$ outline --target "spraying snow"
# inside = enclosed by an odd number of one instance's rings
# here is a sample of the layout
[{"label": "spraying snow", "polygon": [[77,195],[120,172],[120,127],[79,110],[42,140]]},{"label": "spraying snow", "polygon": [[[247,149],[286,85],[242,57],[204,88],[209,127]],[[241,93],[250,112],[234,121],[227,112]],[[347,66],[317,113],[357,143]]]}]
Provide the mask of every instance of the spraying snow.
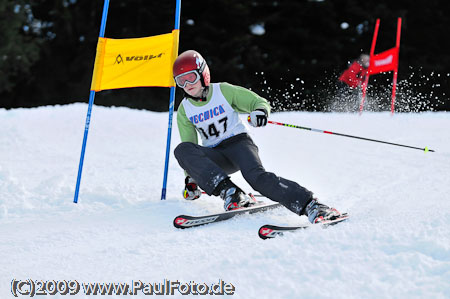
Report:
[{"label": "spraying snow", "polygon": [[[222,282],[234,285],[234,298],[436,298],[446,298],[450,291],[450,142],[448,113],[397,114],[392,116],[388,112],[356,114],[285,112],[271,114],[271,120],[420,147],[426,146],[437,151],[432,153],[271,125],[250,130],[266,169],[286,178],[294,180],[311,190],[325,203],[351,215],[350,221],[325,230],[315,227],[309,230],[286,234],[283,238],[265,241],[258,239],[257,230],[263,224],[295,225],[308,222],[306,217],[299,217],[283,208],[188,230],[176,230],[171,223],[176,215],[222,212],[223,204],[219,198],[204,196],[193,202],[183,200],[184,173],[171,154],[167,200],[160,201],[164,161],[168,114],[117,108],[94,107],[88,141],[78,205],[73,203],[73,199],[87,104],[31,109],[0,110],[0,254],[1,258],[0,297],[11,298],[11,280],[102,282],[133,282],[161,283],[165,280],[211,285]],[[246,191],[252,191],[238,173],[231,178]],[[179,143],[177,128],[174,122],[172,149]],[[85,298],[82,287],[75,297]],[[148,297],[139,292],[136,298]]]}]

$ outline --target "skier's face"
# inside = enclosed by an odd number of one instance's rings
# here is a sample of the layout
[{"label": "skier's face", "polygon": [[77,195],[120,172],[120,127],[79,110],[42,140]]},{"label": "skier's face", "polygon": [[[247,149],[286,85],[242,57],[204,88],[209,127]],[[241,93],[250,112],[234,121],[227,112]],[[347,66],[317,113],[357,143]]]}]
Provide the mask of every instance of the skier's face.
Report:
[{"label": "skier's face", "polygon": [[183,89],[186,93],[194,97],[198,97],[201,96],[201,95],[203,88],[202,84],[200,80],[197,81],[197,82],[193,84],[187,83],[185,87]]}]

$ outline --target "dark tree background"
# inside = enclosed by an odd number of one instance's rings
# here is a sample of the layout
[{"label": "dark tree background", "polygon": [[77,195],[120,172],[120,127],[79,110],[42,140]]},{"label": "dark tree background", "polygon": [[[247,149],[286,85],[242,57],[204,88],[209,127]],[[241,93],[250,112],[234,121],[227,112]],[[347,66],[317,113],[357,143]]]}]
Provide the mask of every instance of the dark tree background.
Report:
[{"label": "dark tree background", "polygon": [[[428,110],[450,110],[450,74],[449,35],[450,21],[448,0],[386,1],[329,0],[317,1],[295,0],[270,1],[258,0],[249,1],[234,0],[182,1],[181,15],[180,52],[189,49],[196,49],[205,57],[211,69],[213,82],[225,81],[250,88],[268,99],[276,109],[327,110],[327,105],[335,90],[336,79],[347,66],[349,61],[369,51],[376,19],[382,19],[375,53],[395,47],[397,18],[402,17],[398,99],[399,103],[411,101],[417,111]],[[0,0],[0,107],[9,108],[87,102],[89,93],[103,4],[101,0]],[[112,38],[126,38],[150,36],[170,32],[174,25],[175,0],[165,1],[133,0],[111,0],[105,36]],[[158,111],[168,111],[169,88],[134,88],[98,92],[94,103],[101,105],[123,106]],[[382,101],[389,102],[392,73],[371,77],[370,93]],[[177,91],[177,102],[182,95]]]}]

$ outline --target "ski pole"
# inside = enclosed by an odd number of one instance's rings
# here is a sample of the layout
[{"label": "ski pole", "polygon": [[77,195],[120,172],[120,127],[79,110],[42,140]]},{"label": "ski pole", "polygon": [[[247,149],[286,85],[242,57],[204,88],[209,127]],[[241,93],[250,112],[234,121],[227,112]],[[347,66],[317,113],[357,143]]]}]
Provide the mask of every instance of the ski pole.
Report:
[{"label": "ski pole", "polygon": [[[248,193],[248,195],[250,195],[252,197],[266,197],[260,194],[256,194]],[[202,191],[202,194],[208,194],[204,191]]]},{"label": "ski pole", "polygon": [[[290,124],[280,123],[281,122],[268,121],[268,123],[276,125],[284,126],[294,128],[306,130],[316,132],[346,137],[352,138],[369,141],[387,144],[414,149],[421,150],[425,152],[435,152],[434,150],[427,148],[429,147],[422,148],[405,145],[394,143],[378,140],[361,137],[344,134],[328,131],[317,129],[299,126]],[[250,117],[247,119],[250,120]]]}]

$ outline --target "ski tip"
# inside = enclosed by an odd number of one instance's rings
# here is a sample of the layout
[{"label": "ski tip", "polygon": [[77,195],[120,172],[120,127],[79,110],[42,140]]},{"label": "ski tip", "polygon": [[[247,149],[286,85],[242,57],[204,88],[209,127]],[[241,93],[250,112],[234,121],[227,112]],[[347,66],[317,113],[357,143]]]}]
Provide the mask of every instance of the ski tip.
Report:
[{"label": "ski tip", "polygon": [[259,237],[264,240],[274,238],[279,236],[283,236],[283,232],[293,232],[299,230],[308,228],[312,226],[318,225],[324,228],[331,226],[344,221],[350,217],[347,213],[343,213],[340,218],[319,223],[314,225],[308,224],[296,226],[286,226],[268,225],[268,224],[261,226],[257,233]]},{"label": "ski tip", "polygon": [[267,236],[273,231],[269,228],[264,227],[266,226],[262,226],[258,231],[258,235],[261,239],[265,240],[269,238],[271,238]]},{"label": "ski tip", "polygon": [[178,228],[183,229],[187,228],[189,226],[184,226],[185,223],[189,221],[188,220],[184,215],[181,215],[174,218],[173,223],[174,227]]},{"label": "ski tip", "polygon": [[263,225],[258,231],[258,235],[260,238],[264,240],[274,238],[277,236],[282,236],[283,234],[282,232],[274,230],[271,225]]}]

